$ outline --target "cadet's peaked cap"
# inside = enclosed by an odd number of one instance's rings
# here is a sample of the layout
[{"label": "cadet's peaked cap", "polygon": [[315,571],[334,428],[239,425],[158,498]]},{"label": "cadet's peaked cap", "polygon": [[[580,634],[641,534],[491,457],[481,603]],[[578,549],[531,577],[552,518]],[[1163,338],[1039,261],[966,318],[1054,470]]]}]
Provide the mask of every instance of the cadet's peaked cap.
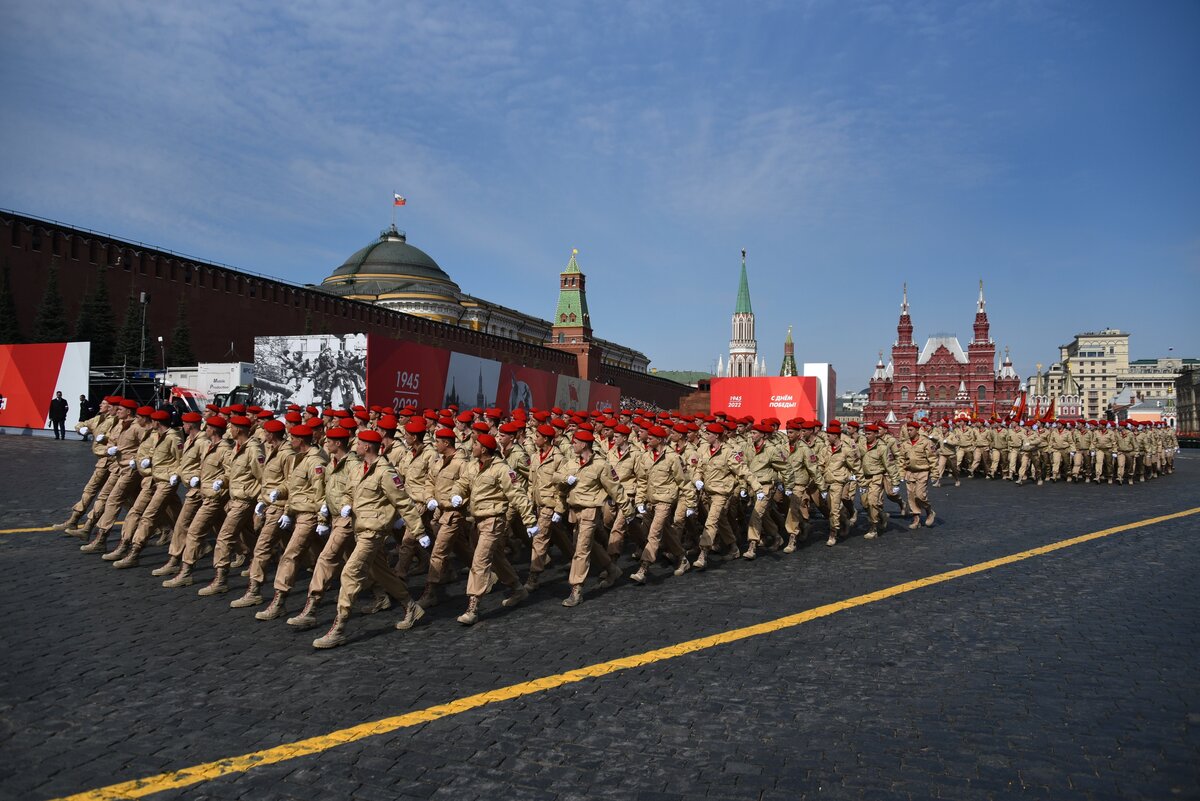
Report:
[{"label": "cadet's peaked cap", "polygon": [[382,436],[378,431],[367,429],[358,433],[358,439],[365,442],[377,444],[382,443]]}]

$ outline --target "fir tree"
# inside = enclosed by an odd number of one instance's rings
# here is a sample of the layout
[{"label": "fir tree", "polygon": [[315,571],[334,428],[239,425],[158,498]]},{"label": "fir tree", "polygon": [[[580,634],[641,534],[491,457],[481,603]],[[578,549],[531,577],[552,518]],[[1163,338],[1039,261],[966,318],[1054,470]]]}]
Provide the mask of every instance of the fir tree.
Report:
[{"label": "fir tree", "polygon": [[33,341],[43,343],[67,341],[69,334],[64,305],[57,283],[57,267],[52,266],[49,271],[45,292],[35,317]]},{"label": "fir tree", "polygon": [[101,265],[98,272],[98,281],[93,291],[81,305],[74,336],[74,341],[86,341],[91,343],[91,363],[97,365],[111,365],[116,337],[116,329],[107,289],[106,269]]},{"label": "fir tree", "polygon": [[168,364],[173,367],[184,366],[195,366],[197,362],[192,350],[190,342],[190,326],[188,321],[187,306],[185,296],[181,296],[178,308],[176,325],[170,336],[170,349],[168,353]]},{"label": "fir tree", "polygon": [[9,266],[6,262],[0,275],[0,343],[9,344],[16,344],[22,342],[16,312],[15,301],[11,290]]}]

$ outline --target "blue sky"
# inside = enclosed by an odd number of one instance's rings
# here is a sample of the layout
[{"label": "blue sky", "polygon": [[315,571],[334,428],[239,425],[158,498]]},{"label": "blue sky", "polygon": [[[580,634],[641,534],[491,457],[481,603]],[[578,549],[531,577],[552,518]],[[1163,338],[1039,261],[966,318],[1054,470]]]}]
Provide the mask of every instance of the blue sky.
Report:
[{"label": "blue sky", "polygon": [[917,339],[948,330],[969,341],[978,279],[984,279],[996,346],[1009,346],[1023,378],[1079,331],[1115,326],[1132,331],[1132,356],[1200,355],[1200,146],[1200,2],[1039,2],[517,3],[296,2],[285,8],[262,3],[74,2],[8,2],[0,35],[0,205],[300,282],[318,282],[389,223],[393,190],[410,198],[397,221],[466,291],[543,317],[554,311],[558,272],[578,247],[596,334],[641,349],[662,369],[709,369],[727,350],[741,248],[746,247],[760,351],[777,371],[786,328],[794,325],[798,361],[832,361],[842,390],[864,387],[879,349],[892,345],[902,282],[908,282]]}]

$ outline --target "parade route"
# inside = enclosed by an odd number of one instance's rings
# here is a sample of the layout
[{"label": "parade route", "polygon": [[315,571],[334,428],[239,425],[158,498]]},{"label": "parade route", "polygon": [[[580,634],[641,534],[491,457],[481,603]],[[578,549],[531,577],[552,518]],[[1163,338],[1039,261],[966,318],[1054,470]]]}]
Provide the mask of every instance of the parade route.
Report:
[{"label": "parade route", "polygon": [[197,598],[195,588],[167,591],[148,572],[162,562],[161,549],[148,550],[139,568],[121,571],[78,551],[78,541],[41,528],[64,517],[93,463],[83,445],[0,438],[0,459],[11,468],[0,503],[0,596],[10,621],[0,684],[0,796],[7,798],[548,798],[1187,798],[1200,793],[1200,687],[1196,533],[1200,530],[1195,455],[1183,452],[1175,475],[1130,487],[1063,485],[1027,487],[979,479],[932,491],[940,525],[912,533],[897,526],[873,543],[857,535],[833,549],[813,537],[800,550],[671,578],[661,569],[647,588],[622,581],[570,611],[558,605],[566,591],[561,558],[539,591],[517,610],[500,610],[498,594],[486,599],[482,623],[467,630],[453,621],[464,605],[461,581],[414,631],[394,632],[394,612],[354,618],[350,644],[331,652],[313,652],[312,636],[228,607],[228,598]]}]

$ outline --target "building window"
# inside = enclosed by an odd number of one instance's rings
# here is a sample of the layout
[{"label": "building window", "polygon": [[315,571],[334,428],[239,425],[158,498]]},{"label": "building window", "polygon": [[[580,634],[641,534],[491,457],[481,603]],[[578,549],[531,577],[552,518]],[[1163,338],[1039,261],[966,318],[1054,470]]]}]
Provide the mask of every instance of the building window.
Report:
[{"label": "building window", "polygon": [[31,247],[33,251],[40,251],[42,248],[42,234],[40,230],[34,227],[32,230]]},{"label": "building window", "polygon": [[569,316],[569,320],[572,322],[576,321],[576,316],[572,311]]},{"label": "building window", "polygon": [[986,387],[983,385],[979,385],[977,396],[979,401],[981,402],[985,401],[986,397]]},{"label": "building window", "polygon": [[901,387],[900,399],[902,403],[908,402],[909,394],[908,387]]},{"label": "building window", "polygon": [[559,332],[558,335],[558,343],[561,344],[565,343],[565,335],[563,332]]}]

